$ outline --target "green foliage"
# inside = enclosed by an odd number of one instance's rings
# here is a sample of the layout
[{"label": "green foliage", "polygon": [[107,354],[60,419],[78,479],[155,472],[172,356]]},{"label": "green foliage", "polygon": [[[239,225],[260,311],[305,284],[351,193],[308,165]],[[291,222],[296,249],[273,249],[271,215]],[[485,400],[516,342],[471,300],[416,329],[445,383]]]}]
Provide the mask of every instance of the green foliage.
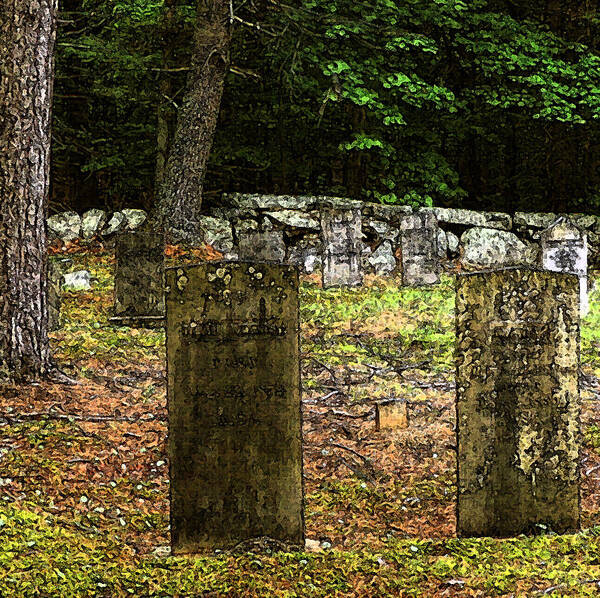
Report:
[{"label": "green foliage", "polygon": [[[260,28],[236,23],[232,52],[234,68],[227,81],[221,116],[208,175],[208,198],[222,190],[299,192],[349,195],[386,203],[461,205],[484,208],[590,209],[598,204],[599,173],[593,151],[599,141],[597,122],[600,116],[600,55],[596,52],[599,36],[596,8],[582,15],[576,7],[564,6],[559,20],[534,3],[520,6],[492,0],[410,0],[299,0],[286,4],[241,4],[233,6],[244,22],[259,24]],[[174,33],[165,29],[163,0],[72,0],[65,5],[59,39],[54,157],[55,196],[90,193],[115,204],[152,202],[158,114],[159,107],[172,122],[183,93],[195,5],[191,0],[176,1]],[[162,38],[170,45],[171,71],[164,73]],[[166,75],[171,89],[169,98],[162,97],[161,82]]]}]

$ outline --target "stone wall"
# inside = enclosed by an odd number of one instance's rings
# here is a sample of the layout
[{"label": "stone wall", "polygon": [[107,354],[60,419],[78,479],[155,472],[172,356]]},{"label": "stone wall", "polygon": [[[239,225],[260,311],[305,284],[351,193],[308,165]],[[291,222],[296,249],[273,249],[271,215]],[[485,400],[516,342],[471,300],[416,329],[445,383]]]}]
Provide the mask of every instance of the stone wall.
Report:
[{"label": "stone wall", "polygon": [[[362,260],[366,272],[388,274],[397,269],[401,250],[400,223],[406,215],[417,211],[434,213],[439,223],[438,250],[440,258],[451,266],[459,264],[466,269],[496,268],[517,265],[540,265],[540,233],[555,221],[561,214],[517,212],[513,216],[504,213],[442,208],[424,208],[414,210],[406,206],[390,206],[345,199],[319,196],[281,196],[249,194],[224,194],[219,206],[208,209],[202,221],[203,238],[198,240],[207,242],[230,259],[238,258],[239,237],[249,231],[282,231],[288,260],[310,273],[321,268],[321,243],[320,214],[323,207],[338,209],[361,208],[364,248]],[[133,230],[143,223],[146,214],[140,210],[124,210],[110,216],[99,210],[91,210],[82,217],[72,212],[55,215],[49,219],[49,235],[68,241],[91,238],[96,235],[107,238],[121,230]],[[569,218],[588,235],[590,264],[595,266],[600,260],[600,216],[570,213]]]}]

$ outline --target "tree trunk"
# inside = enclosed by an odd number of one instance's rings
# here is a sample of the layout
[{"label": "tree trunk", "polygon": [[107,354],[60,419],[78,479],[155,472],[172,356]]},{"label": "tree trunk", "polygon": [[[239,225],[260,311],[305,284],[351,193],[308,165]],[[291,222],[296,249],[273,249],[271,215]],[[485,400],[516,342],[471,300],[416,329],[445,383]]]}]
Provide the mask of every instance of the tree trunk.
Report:
[{"label": "tree trunk", "polygon": [[155,217],[165,228],[173,240],[195,240],[199,231],[198,224],[202,203],[202,193],[207,164],[211,149],[219,112],[225,77],[229,69],[230,59],[229,55],[231,38],[230,7],[229,0],[199,0],[197,21],[190,69],[185,96],[178,115],[177,129],[172,144],[165,175],[159,194]]},{"label": "tree trunk", "polygon": [[45,229],[49,180],[49,163],[53,62],[57,0],[1,0],[0,5],[0,286],[0,379],[31,380],[45,376],[50,370],[47,311],[47,253]]},{"label": "tree trunk", "polygon": [[157,116],[157,154],[155,180],[155,189],[157,193],[163,183],[169,152],[170,145],[173,134],[172,117],[173,87],[172,83],[173,73],[169,71],[173,66],[173,57],[176,40],[176,21],[175,16],[176,0],[165,0],[164,11],[161,28],[162,32],[162,71],[159,77],[159,91],[160,95]]}]

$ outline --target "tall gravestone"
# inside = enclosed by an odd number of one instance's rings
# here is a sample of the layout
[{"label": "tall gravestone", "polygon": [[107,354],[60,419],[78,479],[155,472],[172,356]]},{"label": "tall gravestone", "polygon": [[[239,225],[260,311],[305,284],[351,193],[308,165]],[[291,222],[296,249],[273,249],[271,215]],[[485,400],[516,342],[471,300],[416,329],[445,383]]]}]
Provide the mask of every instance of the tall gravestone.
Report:
[{"label": "tall gravestone", "polygon": [[579,365],[578,277],[569,274],[515,268],[489,272],[458,275],[457,280],[456,309],[456,360],[458,468],[457,532],[463,536],[511,536],[535,531],[540,525],[560,533],[579,528],[579,453],[580,449],[578,369]]},{"label": "tall gravestone", "polygon": [[240,261],[251,261],[281,263],[285,261],[286,249],[282,231],[251,231],[241,233],[239,239],[239,257]]},{"label": "tall gravestone", "polygon": [[363,246],[362,239],[362,217],[360,208],[353,208],[343,209],[322,207],[321,212],[321,228],[323,251],[322,280],[324,288],[336,286],[358,286],[362,284],[362,275],[361,258]]},{"label": "tall gravestone", "polygon": [[588,255],[587,234],[562,216],[541,234],[542,262],[542,268],[550,271],[576,274],[579,278],[580,288],[580,314],[582,318],[589,313],[587,268],[588,264]]},{"label": "tall gravestone", "polygon": [[191,553],[213,548],[229,548],[247,540],[265,536],[294,545],[304,545],[303,512],[302,441],[300,390],[298,272],[293,266],[234,262],[214,262],[180,268],[167,268],[167,345],[172,548],[174,553]]},{"label": "tall gravestone", "polygon": [[137,231],[118,234],[116,248],[115,291],[114,314],[110,321],[114,324],[151,327],[163,325],[165,316],[164,281],[164,233],[154,231]]},{"label": "tall gravestone", "polygon": [[62,286],[63,276],[60,266],[53,260],[48,260],[48,329],[52,332],[60,329],[60,314],[62,299]]},{"label": "tall gravestone", "polygon": [[418,286],[435,284],[439,282],[440,264],[438,250],[438,234],[439,228],[435,214],[430,211],[423,210],[403,216],[400,223],[401,238],[402,281],[404,286]]}]

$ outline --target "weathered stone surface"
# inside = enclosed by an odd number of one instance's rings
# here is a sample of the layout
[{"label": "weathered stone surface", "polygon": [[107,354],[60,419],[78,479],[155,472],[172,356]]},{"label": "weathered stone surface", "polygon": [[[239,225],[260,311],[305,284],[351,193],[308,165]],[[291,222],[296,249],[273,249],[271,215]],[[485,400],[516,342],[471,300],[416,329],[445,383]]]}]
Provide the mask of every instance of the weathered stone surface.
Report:
[{"label": "weathered stone surface", "polygon": [[478,268],[496,268],[531,263],[531,259],[528,246],[524,243],[514,234],[509,232],[485,228],[473,228],[466,231],[461,237],[461,242],[464,248],[463,260],[464,266]]},{"label": "weathered stone surface", "polygon": [[408,427],[408,414],[406,401],[402,400],[391,400],[380,402],[376,404],[376,430],[379,431],[387,429],[402,429]]},{"label": "weathered stone surface", "polygon": [[119,234],[117,238],[116,253],[114,316],[111,321],[115,323],[152,326],[163,322],[165,314],[164,283],[164,235],[160,232],[131,232],[127,231]]},{"label": "weathered stone surface", "polygon": [[574,275],[514,268],[499,271],[459,275],[456,284],[456,330],[458,469],[458,534],[464,536],[511,536],[534,531],[539,524],[560,533],[579,528],[579,454],[580,446],[578,377],[579,355],[578,278]]},{"label": "weathered stone surface", "polygon": [[517,228],[546,228],[552,224],[558,217],[555,213],[532,213],[516,212],[514,216],[514,226]]},{"label": "weathered stone surface", "polygon": [[321,228],[323,252],[322,283],[324,288],[335,286],[359,286],[362,282],[362,265],[361,260],[362,248],[362,219],[360,209],[343,210],[323,208],[321,212]]},{"label": "weathered stone surface", "polygon": [[438,244],[438,225],[435,215],[429,210],[422,210],[409,215],[405,215],[400,223],[401,233],[402,275],[403,286],[416,286],[434,284],[439,283],[439,260],[437,242]]},{"label": "weathered stone surface", "polygon": [[580,284],[580,313],[581,317],[587,316],[589,309],[587,269],[588,271],[588,250],[586,233],[562,216],[541,234],[541,256],[542,268],[550,271],[576,274],[579,278]]},{"label": "weathered stone surface", "polygon": [[458,237],[450,231],[446,231],[446,235],[448,250],[451,254],[456,254],[459,250],[459,244],[460,242]]},{"label": "weathered stone surface", "polygon": [[376,274],[381,275],[389,274],[396,269],[397,265],[391,242],[387,240],[381,243],[376,249],[367,259],[367,261],[371,266]]},{"label": "weathered stone surface", "polygon": [[47,222],[49,237],[52,238],[58,238],[64,242],[68,242],[73,241],[79,237],[81,233],[81,219],[80,215],[74,212],[65,212],[49,217]]},{"label": "weathered stone surface", "polygon": [[109,236],[121,231],[126,227],[127,220],[125,216],[122,212],[115,212],[111,217],[105,229],[100,233],[104,236]]},{"label": "weathered stone surface", "polygon": [[231,193],[223,195],[223,201],[228,205],[241,209],[252,209],[285,210],[290,209],[299,210],[308,210],[317,208],[318,198],[313,196],[293,196],[283,195],[279,196],[256,194]]},{"label": "weathered stone surface", "polygon": [[60,314],[62,299],[62,291],[63,275],[61,269],[54,259],[48,260],[48,328],[50,332],[57,331],[60,327]]},{"label": "weathered stone surface", "polygon": [[323,209],[346,211],[353,210],[362,210],[365,203],[359,200],[355,200],[344,198],[324,196],[318,196],[316,207]]},{"label": "weathered stone surface", "polygon": [[448,242],[446,232],[441,229],[438,229],[438,239],[437,243],[438,247],[438,256],[442,259],[446,259],[448,252]]},{"label": "weathered stone surface", "polygon": [[304,545],[301,418],[300,399],[298,274],[293,266],[223,262],[213,262],[167,271],[167,342],[172,545],[174,554],[188,553],[217,548],[231,548],[244,541],[263,536],[296,545]]},{"label": "weathered stone surface", "polygon": [[202,238],[198,240],[204,242],[211,246],[218,251],[226,255],[232,251],[234,246],[233,235],[231,224],[227,220],[206,216],[200,217],[200,226],[202,230]]},{"label": "weathered stone surface", "polygon": [[125,218],[126,222],[126,228],[129,230],[135,230],[141,227],[145,223],[147,219],[147,215],[144,210],[136,209],[123,209],[122,212]]},{"label": "weathered stone surface", "polygon": [[280,263],[285,260],[286,252],[286,248],[283,237],[282,231],[249,231],[240,235],[239,240],[239,260],[244,261],[271,262]]},{"label": "weathered stone surface", "polygon": [[64,274],[63,279],[63,289],[70,291],[86,291],[91,289],[91,276],[89,272],[85,270],[78,271]]},{"label": "weathered stone surface", "polygon": [[266,212],[265,215],[278,222],[287,226],[295,228],[300,228],[312,230],[318,230],[320,226],[319,220],[311,215],[294,210],[282,210],[277,212]]},{"label": "weathered stone surface", "polygon": [[94,237],[105,225],[107,221],[107,214],[105,211],[97,209],[92,209],[85,212],[82,218],[81,233],[84,239],[88,240]]},{"label": "weathered stone surface", "polygon": [[600,229],[600,218],[595,215],[584,214],[578,213],[572,214],[562,214],[562,216],[568,219],[575,224],[578,228],[583,229],[587,229],[596,230]]},{"label": "weathered stone surface", "polygon": [[412,209],[410,206],[400,205],[388,205],[365,202],[362,206],[363,222],[367,221],[369,218],[373,218],[394,224],[399,222],[403,215],[412,213]]},{"label": "weathered stone surface", "polygon": [[431,208],[439,223],[447,223],[505,230],[510,230],[512,227],[512,219],[509,214],[498,212],[482,212],[464,209],[444,208]]},{"label": "weathered stone surface", "polygon": [[363,220],[363,225],[366,230],[374,232],[378,239],[383,239],[392,241],[396,241],[399,235],[399,228],[397,224],[394,227],[391,223],[379,220],[370,220],[365,224]]},{"label": "weathered stone surface", "polygon": [[309,236],[307,235],[295,245],[288,248],[288,262],[293,265],[297,265],[307,273],[311,273],[322,266],[322,249],[320,239],[316,236]]},{"label": "weathered stone surface", "polygon": [[236,235],[238,236],[238,240],[243,234],[253,231],[257,231],[259,227],[258,228],[258,223],[254,220],[238,220],[235,226]]}]

